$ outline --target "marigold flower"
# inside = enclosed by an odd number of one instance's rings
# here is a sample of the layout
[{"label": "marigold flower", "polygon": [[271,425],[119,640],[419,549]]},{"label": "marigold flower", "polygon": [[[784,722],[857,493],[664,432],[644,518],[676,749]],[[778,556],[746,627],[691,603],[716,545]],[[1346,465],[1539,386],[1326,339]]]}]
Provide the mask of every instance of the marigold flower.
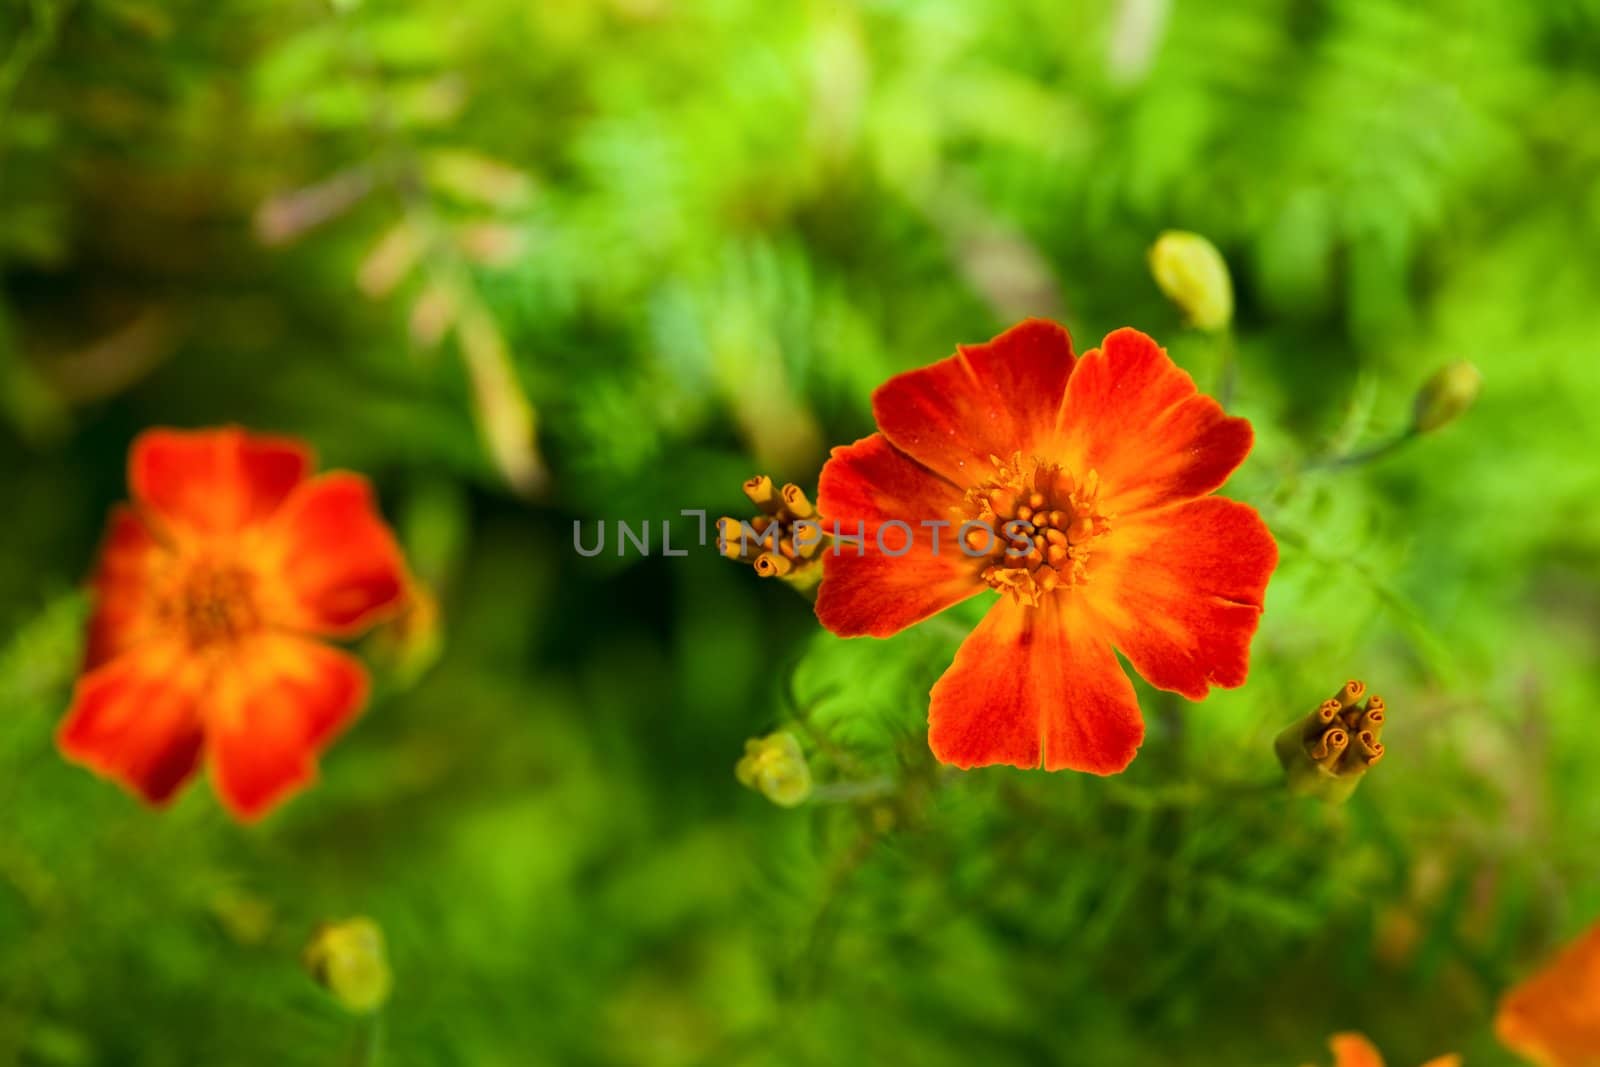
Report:
[{"label": "marigold flower", "polygon": [[392,975],[381,928],[369,918],[356,918],[323,924],[315,930],[303,954],[303,965],[315,981],[322,986],[348,1011],[355,1014],[366,1014],[379,1009],[387,1000],[392,990]]},{"label": "marigold flower", "polygon": [[151,804],[162,805],[194,774],[203,754],[221,802],[241,820],[259,817],[314,776],[316,755],[356,716],[367,695],[368,676],[357,659],[317,639],[353,637],[400,606],[407,583],[403,558],[364,478],[343,471],[309,477],[311,453],[298,441],[226,429],[190,432],[153,429],[134,441],[129,462],[130,505],[119,506],[111,515],[92,587],[96,605],[88,627],[86,662],[57,741],[64,756],[122,784]]},{"label": "marigold flower", "polygon": [[[1340,1033],[1329,1039],[1329,1046],[1334,1055],[1333,1067],[1384,1067],[1384,1060],[1376,1048],[1362,1035],[1355,1033]],[[1460,1067],[1461,1061],[1459,1056],[1452,1054],[1435,1058],[1427,1062],[1423,1067]]]},{"label": "marigold flower", "polygon": [[1281,732],[1275,740],[1275,752],[1286,773],[1291,791],[1320,797],[1339,804],[1351,796],[1369,768],[1382,758],[1386,750],[1380,739],[1386,720],[1386,705],[1380,696],[1368,694],[1364,681],[1350,680],[1331,698]]},{"label": "marigold flower", "polygon": [[1538,972],[1508,992],[1501,1001],[1495,1024],[1496,1034],[1503,1045],[1541,1067],[1595,1067],[1600,1064],[1600,924],[1596,924]]},{"label": "marigold flower", "polygon": [[1199,701],[1215,686],[1242,685],[1267,583],[1277,561],[1277,545],[1253,508],[1211,494],[1245,458],[1254,440],[1247,420],[1227,416],[1149,337],[1129,328],[1111,333],[1100,348],[1075,358],[1066,329],[1046,320],[1027,320],[986,344],[959,347],[956,356],[888,380],[872,398],[880,432],[835,450],[821,473],[819,507],[836,527],[865,532],[853,546],[839,538],[827,554],[816,612],[836,635],[886,637],[988,588],[1002,593],[931,692],[929,743],[939,760],[964,768],[992,764],[1112,773],[1127,767],[1143,738],[1143,725],[1132,684],[1117,662],[1116,647],[1151,684]]}]

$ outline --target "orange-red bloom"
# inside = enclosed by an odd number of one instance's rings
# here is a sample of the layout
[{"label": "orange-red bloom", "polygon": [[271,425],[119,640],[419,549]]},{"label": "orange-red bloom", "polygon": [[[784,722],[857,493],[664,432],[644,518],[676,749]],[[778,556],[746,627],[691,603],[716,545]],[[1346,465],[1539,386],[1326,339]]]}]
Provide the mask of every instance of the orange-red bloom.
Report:
[{"label": "orange-red bloom", "polygon": [[1151,684],[1199,700],[1211,686],[1236,687],[1246,679],[1249,646],[1277,558],[1276,543],[1253,508],[1210,495],[1244,459],[1254,440],[1248,421],[1228,416],[1146,335],[1124,328],[1078,359],[1063,327],[1030,319],[983,345],[960,346],[957,355],[889,380],[872,397],[879,432],[834,452],[821,473],[818,508],[845,538],[863,532],[861,550],[842,538],[827,557],[816,613],[827,628],[842,636],[887,636],[988,588],[1002,593],[932,691],[929,742],[939,760],[962,767],[995,764],[1114,773],[1127,767],[1143,738],[1143,725],[1132,685],[1116,661],[1116,647]]},{"label": "orange-red bloom", "polygon": [[1507,993],[1501,1003],[1494,1028],[1501,1043],[1541,1067],[1600,1067],[1600,924],[1596,925],[1541,970]]},{"label": "orange-red bloom", "polygon": [[[1354,1033],[1343,1033],[1332,1036],[1329,1045],[1334,1054],[1334,1067],[1385,1067],[1383,1058],[1375,1047],[1362,1035]],[[1452,1054],[1430,1060],[1422,1067],[1460,1067],[1460,1057]]]},{"label": "orange-red bloom", "polygon": [[343,471],[308,477],[312,459],[306,447],[291,439],[252,435],[234,428],[195,432],[156,430],[142,434],[131,449],[129,468],[131,503],[113,511],[92,586],[95,597],[84,670],[57,740],[65,756],[117,781],[153,804],[165,803],[194,774],[203,754],[222,802],[239,818],[257,818],[314,776],[316,755],[355,717],[367,696],[367,675],[359,661],[317,639],[352,637],[400,605],[407,582],[403,558],[363,478]]}]

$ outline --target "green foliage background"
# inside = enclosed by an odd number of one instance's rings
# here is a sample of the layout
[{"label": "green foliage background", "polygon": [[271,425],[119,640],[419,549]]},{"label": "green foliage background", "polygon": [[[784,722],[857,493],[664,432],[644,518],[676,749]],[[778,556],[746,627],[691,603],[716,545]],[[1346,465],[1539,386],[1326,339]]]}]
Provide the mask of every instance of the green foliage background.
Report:
[{"label": "green foliage background", "polygon": [[[0,5],[0,623],[11,634],[0,657],[0,1064],[300,1064],[344,1063],[360,1029],[298,970],[298,951],[317,921],[364,912],[386,928],[397,978],[380,1055],[393,1064],[1299,1064],[1320,1058],[1327,1033],[1362,1028],[1402,1067],[1454,1048],[1474,1067],[1511,1062],[1489,1032],[1496,996],[1599,914],[1600,412],[1600,4],[1282,0],[1232,2],[512,0],[5,0]],[[1239,293],[1237,410],[1255,421],[1258,449],[1226,491],[1263,509],[1283,548],[1247,687],[1195,705],[1140,689],[1151,733],[1131,771],[1113,780],[1001,770],[939,774],[922,740],[927,692],[974,616],[959,610],[884,644],[832,639],[790,590],[700,551],[681,559],[576,556],[572,522],[745,512],[738,484],[756,470],[812,485],[828,446],[869,433],[871,387],[1033,313],[1061,318],[1085,347],[1123,323],[1151,331],[1208,388],[1218,379],[1219,348],[1184,327],[1148,279],[1144,249],[1168,226],[1207,233],[1230,259]],[[304,434],[328,464],[368,471],[441,607],[442,655],[380,635],[366,643],[381,689],[367,715],[325,758],[322,783],[257,828],[233,825],[202,785],[159,814],[58,758],[51,741],[77,665],[81,580],[141,427],[231,423]],[[1389,701],[1389,754],[1346,808],[1331,811],[1275,791],[1271,736],[1355,675]],[[781,811],[733,780],[743,741],[783,723],[800,732],[820,783],[860,782],[855,798]],[[1484,371],[1482,400],[1462,421],[1369,465],[1306,470],[1307,460],[1383,441],[1405,427],[1415,389],[1436,367],[1465,357]]]}]

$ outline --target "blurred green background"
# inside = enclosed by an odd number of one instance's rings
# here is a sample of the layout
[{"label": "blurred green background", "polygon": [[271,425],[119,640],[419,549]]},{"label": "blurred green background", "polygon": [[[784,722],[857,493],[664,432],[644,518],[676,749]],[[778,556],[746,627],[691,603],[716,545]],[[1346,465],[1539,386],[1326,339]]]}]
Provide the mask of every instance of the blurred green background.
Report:
[{"label": "blurred green background", "polygon": [[[1600,370],[1600,2],[1269,0],[1246,2],[507,0],[5,0],[0,5],[0,779],[0,1065],[356,1063],[363,1033],[299,968],[299,951],[317,921],[366,913],[386,930],[396,976],[379,1055],[397,1064],[1298,1064],[1323,1061],[1327,1033],[1362,1028],[1402,1067],[1457,1049],[1472,1067],[1511,1063],[1489,1031],[1497,995],[1600,913],[1600,734]],[[577,557],[572,523],[748,513],[738,484],[757,471],[813,486],[827,447],[869,433],[871,388],[1033,313],[1061,318],[1085,348],[1124,323],[1152,332],[1207,389],[1217,382],[1222,345],[1185,328],[1149,278],[1145,250],[1169,226],[1206,233],[1229,259],[1238,292],[1236,411],[1254,420],[1259,444],[1226,492],[1261,508],[1283,546],[1247,686],[1196,706],[1140,688],[1151,732],[1133,768],[1114,780],[1002,770],[943,776],[925,749],[926,696],[974,615],[960,610],[886,643],[832,639],[793,591],[699,550],[685,558]],[[233,825],[202,783],[160,814],[60,759],[51,742],[77,666],[82,580],[139,429],[231,423],[304,435],[324,461],[370,473],[441,615],[362,646],[380,681],[373,707],[324,759],[322,782],[258,827]],[[1346,808],[1330,809],[1275,792],[1271,737],[1350,677],[1363,678],[1390,706],[1389,754]],[[1454,358],[1483,369],[1482,399],[1458,422],[1373,463],[1308,469],[1307,462],[1384,442],[1406,426],[1418,384]],[[744,740],[791,727],[812,760],[818,798],[784,811],[733,778]]]}]

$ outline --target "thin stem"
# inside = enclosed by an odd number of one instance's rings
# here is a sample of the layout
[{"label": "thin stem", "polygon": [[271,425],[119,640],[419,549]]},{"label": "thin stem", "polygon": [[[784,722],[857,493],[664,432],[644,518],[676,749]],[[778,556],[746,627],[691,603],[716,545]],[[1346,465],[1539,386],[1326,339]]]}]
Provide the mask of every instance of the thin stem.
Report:
[{"label": "thin stem", "polygon": [[1365,464],[1387,456],[1416,438],[1418,434],[1415,428],[1408,427],[1402,434],[1390,440],[1363,450],[1341,455],[1327,455],[1309,460],[1303,466],[1304,470],[1325,469],[1341,469]]},{"label": "thin stem", "polygon": [[812,800],[816,803],[836,803],[872,799],[894,793],[898,783],[890,776],[880,776],[871,779],[856,781],[843,781],[817,787],[812,793]]},{"label": "thin stem", "polygon": [[1237,366],[1237,344],[1230,324],[1220,333],[1215,335],[1215,344],[1219,354],[1217,373],[1216,396],[1219,403],[1225,410],[1231,408],[1238,377]]},{"label": "thin stem", "polygon": [[359,1023],[349,1059],[349,1067],[375,1067],[380,1062],[383,1033],[383,1016],[381,1012],[376,1012],[365,1018]]}]

